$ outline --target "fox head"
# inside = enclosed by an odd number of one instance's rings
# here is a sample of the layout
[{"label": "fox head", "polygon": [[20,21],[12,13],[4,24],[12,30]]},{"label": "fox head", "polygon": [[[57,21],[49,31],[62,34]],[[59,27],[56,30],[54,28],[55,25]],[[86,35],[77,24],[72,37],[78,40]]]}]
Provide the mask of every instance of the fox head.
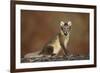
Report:
[{"label": "fox head", "polygon": [[65,22],[61,21],[60,24],[61,31],[62,31],[65,36],[71,31],[72,22],[71,21]]}]

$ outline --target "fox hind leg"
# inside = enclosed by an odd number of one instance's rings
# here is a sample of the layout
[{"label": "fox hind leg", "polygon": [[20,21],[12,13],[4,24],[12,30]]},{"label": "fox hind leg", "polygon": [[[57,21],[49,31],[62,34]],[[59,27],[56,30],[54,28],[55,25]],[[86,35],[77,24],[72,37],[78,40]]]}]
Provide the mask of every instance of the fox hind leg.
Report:
[{"label": "fox hind leg", "polygon": [[45,47],[44,47],[40,53],[41,54],[43,54],[45,56],[54,56],[56,54],[53,53],[54,49],[52,46],[47,46]]}]

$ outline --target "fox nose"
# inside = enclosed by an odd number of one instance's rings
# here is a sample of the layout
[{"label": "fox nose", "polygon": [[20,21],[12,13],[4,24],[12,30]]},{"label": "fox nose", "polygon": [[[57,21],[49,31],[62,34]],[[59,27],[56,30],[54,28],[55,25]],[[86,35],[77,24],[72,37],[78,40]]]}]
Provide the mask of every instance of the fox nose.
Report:
[{"label": "fox nose", "polygon": [[67,32],[63,34],[66,36],[67,34]]}]

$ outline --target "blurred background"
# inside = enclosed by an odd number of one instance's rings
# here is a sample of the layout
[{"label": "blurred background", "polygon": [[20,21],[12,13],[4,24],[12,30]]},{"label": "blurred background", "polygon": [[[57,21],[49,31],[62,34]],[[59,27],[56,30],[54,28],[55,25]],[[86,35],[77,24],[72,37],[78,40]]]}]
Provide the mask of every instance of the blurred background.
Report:
[{"label": "blurred background", "polygon": [[[60,31],[59,28],[60,21],[65,21],[63,22],[70,21],[72,22],[72,29],[69,42],[67,47],[70,53],[74,55],[81,55],[88,56],[89,54],[89,14],[87,13],[82,13],[66,12],[53,12],[47,11],[49,12],[45,11],[35,11],[21,10],[21,56],[22,58],[25,54],[34,52],[39,50],[42,49],[42,48],[51,38],[55,36],[55,34],[59,32]],[[60,53],[61,56],[62,52],[62,50]]]}]

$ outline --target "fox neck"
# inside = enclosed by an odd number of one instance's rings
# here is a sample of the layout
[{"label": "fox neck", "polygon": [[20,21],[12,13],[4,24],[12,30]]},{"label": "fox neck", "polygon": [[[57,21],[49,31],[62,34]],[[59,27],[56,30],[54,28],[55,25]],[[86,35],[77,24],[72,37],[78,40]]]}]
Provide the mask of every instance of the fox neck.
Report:
[{"label": "fox neck", "polygon": [[62,42],[64,46],[67,47],[67,44],[69,40],[69,33],[66,35],[65,36],[62,30],[60,31],[59,40],[61,44]]}]

